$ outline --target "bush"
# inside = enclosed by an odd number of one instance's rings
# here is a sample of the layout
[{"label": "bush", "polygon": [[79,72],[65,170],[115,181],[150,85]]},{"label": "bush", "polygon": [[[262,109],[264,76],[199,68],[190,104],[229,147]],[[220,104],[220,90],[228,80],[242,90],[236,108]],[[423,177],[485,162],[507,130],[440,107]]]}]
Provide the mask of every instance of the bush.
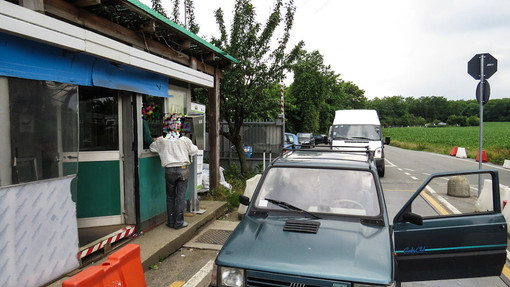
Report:
[{"label": "bush", "polygon": [[467,118],[466,122],[468,126],[478,126],[480,124],[480,120],[479,117],[475,116],[469,116],[471,117]]},{"label": "bush", "polygon": [[[235,164],[231,164],[224,169],[223,174],[227,182],[232,185],[232,190],[228,189],[221,185],[218,187],[211,190],[204,196],[202,196],[202,199],[209,200],[222,201],[226,201],[229,212],[235,208],[239,206],[239,196],[244,194],[246,183],[246,179],[242,175],[239,167]],[[262,173],[262,162],[254,170],[250,171],[249,176],[251,177],[258,173]]]}]

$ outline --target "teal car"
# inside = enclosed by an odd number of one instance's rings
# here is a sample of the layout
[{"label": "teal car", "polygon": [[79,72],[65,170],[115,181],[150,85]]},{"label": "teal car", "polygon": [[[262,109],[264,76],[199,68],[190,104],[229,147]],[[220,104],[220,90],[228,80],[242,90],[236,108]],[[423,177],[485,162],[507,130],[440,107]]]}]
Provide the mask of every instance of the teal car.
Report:
[{"label": "teal car", "polygon": [[[287,152],[276,159],[265,170],[251,199],[241,195],[240,202],[248,206],[246,214],[216,257],[211,283],[215,287],[282,286],[304,287],[309,286],[345,287],[350,286],[399,286],[401,282],[489,276],[499,276],[506,261],[507,233],[506,221],[501,213],[497,170],[489,170],[442,173],[431,175],[403,206],[390,224],[383,191],[371,153],[367,151],[314,151],[301,149]],[[485,192],[492,192],[493,199],[485,209],[476,211],[476,206],[471,197],[454,199],[460,213],[451,214],[439,213],[425,201],[432,189],[438,193],[445,184],[445,178],[455,179],[459,177],[476,178],[480,175],[493,182],[484,186]]]}]

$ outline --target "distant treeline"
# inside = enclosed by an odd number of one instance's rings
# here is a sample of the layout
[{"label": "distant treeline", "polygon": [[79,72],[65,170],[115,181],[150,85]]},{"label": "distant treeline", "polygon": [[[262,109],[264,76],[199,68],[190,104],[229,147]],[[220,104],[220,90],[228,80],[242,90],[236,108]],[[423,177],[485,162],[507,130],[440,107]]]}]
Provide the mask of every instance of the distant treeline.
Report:
[{"label": "distant treeline", "polygon": [[[432,125],[440,123],[445,123],[449,125],[466,126],[474,126],[479,124],[480,106],[476,100],[448,100],[444,97],[432,96],[428,96],[417,98],[398,96],[375,98],[366,102],[366,108],[377,110],[383,127],[396,126],[417,126]],[[484,112],[483,118],[484,122],[510,122],[510,98],[502,99],[491,99],[483,107]]]}]

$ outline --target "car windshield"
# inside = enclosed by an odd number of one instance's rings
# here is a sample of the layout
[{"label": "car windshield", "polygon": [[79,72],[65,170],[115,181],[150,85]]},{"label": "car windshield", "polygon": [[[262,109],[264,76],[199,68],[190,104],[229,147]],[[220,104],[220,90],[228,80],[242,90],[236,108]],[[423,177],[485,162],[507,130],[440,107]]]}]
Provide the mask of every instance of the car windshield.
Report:
[{"label": "car windshield", "polygon": [[347,139],[350,140],[354,139],[377,140],[381,139],[380,131],[380,127],[376,125],[334,125],[332,132],[333,140],[343,140]]},{"label": "car windshield", "polygon": [[288,144],[294,144],[294,137],[290,135],[287,135],[286,133],[285,138],[285,143]]},{"label": "car windshield", "polygon": [[369,216],[378,216],[381,211],[373,174],[367,171],[332,169],[280,167],[274,167],[268,170],[254,203],[257,208],[264,209],[278,210],[283,208],[269,202],[266,198],[281,201],[307,211],[331,214]]}]

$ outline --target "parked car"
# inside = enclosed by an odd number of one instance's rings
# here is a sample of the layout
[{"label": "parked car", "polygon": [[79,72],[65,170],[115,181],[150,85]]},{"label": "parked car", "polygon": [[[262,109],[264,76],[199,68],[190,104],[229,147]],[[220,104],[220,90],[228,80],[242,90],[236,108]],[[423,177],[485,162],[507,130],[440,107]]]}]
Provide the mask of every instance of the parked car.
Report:
[{"label": "parked car", "polygon": [[[480,170],[432,174],[403,206],[390,224],[382,187],[372,153],[367,149],[362,152],[353,149],[336,151],[306,150],[301,149],[287,152],[277,158],[266,168],[252,197],[240,196],[240,202],[248,207],[245,215],[217,255],[212,275],[211,285],[218,287],[275,286],[397,286],[402,282],[489,276],[499,276],[506,261],[507,235],[507,225],[501,211],[499,193],[498,174],[496,170]],[[433,184],[436,191],[447,185],[444,177],[472,176],[474,183],[479,175],[490,178],[495,184],[489,184],[490,207],[479,212],[461,209],[461,214],[439,215],[425,201],[428,184]],[[476,208],[474,202],[468,196],[464,200]]]},{"label": "parked car", "polygon": [[323,134],[319,134],[321,135],[316,135],[314,136],[315,140],[315,144],[317,145],[320,144],[328,144],[328,137],[325,135]]},{"label": "parked car", "polygon": [[304,148],[304,147],[313,148],[315,147],[315,139],[313,133],[298,133],[297,135],[299,142],[300,146]]},{"label": "parked car", "polygon": [[289,133],[285,133],[284,136],[284,149],[298,149],[300,148],[298,138],[295,134]]}]

